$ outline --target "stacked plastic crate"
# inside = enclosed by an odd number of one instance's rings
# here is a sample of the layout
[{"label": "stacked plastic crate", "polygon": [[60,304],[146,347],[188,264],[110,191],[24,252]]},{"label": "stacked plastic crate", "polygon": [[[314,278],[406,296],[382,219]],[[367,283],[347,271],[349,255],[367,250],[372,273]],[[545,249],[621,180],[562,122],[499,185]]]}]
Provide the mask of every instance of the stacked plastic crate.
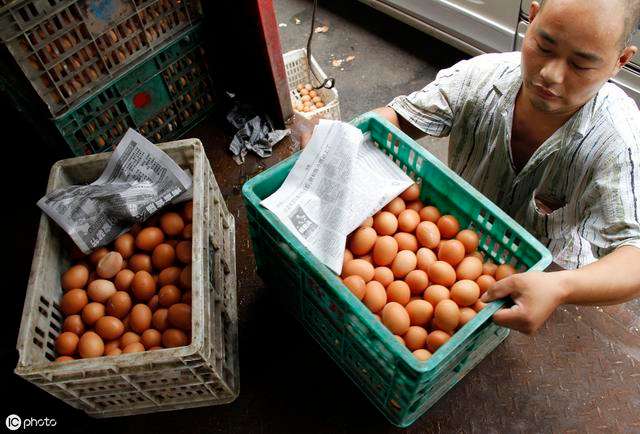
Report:
[{"label": "stacked plastic crate", "polygon": [[154,142],[165,141],[177,137],[203,118],[214,102],[213,89],[205,60],[201,29],[202,7],[200,0],[17,0],[0,7],[0,38],[50,112],[55,125],[74,154],[79,155],[111,150],[129,127],[135,128]]}]

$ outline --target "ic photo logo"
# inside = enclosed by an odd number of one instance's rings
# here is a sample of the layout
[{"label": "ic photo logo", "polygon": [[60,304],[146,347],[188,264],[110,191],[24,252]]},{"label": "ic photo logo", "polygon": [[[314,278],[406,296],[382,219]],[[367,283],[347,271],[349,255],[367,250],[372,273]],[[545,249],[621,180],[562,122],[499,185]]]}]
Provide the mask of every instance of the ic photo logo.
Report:
[{"label": "ic photo logo", "polygon": [[11,431],[15,431],[20,429],[25,430],[30,428],[51,427],[55,427],[57,423],[56,419],[52,418],[33,418],[33,417],[22,419],[19,415],[12,414],[6,417],[5,423],[6,427]]}]

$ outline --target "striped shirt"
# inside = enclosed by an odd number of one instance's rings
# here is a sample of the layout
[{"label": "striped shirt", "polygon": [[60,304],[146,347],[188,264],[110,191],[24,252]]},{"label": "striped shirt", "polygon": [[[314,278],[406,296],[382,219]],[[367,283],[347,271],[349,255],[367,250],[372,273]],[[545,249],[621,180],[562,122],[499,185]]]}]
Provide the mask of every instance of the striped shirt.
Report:
[{"label": "striped shirt", "polygon": [[[521,171],[517,174],[512,161],[510,141],[515,99],[521,84],[520,52],[479,55],[440,71],[433,82],[407,96],[397,96],[389,104],[399,115],[427,134],[438,137],[449,136],[449,167],[505,211],[549,248],[556,263],[566,268],[577,268],[594,261],[623,245],[640,246],[640,113],[634,101],[615,85],[608,83],[535,151]],[[535,197],[551,198],[560,208],[545,212],[536,204]]]}]

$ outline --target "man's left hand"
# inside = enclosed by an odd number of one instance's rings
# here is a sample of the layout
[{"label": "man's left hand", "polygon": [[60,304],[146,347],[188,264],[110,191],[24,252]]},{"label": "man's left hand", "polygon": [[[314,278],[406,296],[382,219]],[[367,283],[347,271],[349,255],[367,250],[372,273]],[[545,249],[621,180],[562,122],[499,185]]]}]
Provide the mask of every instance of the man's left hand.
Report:
[{"label": "man's left hand", "polygon": [[512,298],[515,304],[511,307],[498,310],[493,316],[493,321],[499,325],[511,328],[527,334],[532,334],[537,331],[556,308],[563,302],[566,291],[564,283],[558,273],[552,272],[529,272],[520,274],[515,274],[500,281],[486,291],[480,299],[485,303],[508,296]]}]

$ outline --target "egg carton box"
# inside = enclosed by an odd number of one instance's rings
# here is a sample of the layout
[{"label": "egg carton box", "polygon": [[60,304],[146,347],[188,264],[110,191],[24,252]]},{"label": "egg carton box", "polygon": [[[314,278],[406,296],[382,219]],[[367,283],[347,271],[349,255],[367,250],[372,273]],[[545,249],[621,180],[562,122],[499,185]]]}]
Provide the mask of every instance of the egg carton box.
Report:
[{"label": "egg carton box", "polygon": [[[17,344],[19,358],[15,373],[72,406],[94,417],[112,417],[230,403],[239,395],[239,373],[235,250],[235,221],[226,206],[200,141],[194,138],[157,145],[182,168],[190,170],[193,175],[192,296],[191,342],[185,346],[143,352],[74,360],[62,363],[55,361],[55,340],[62,329],[63,315],[59,304],[63,291],[60,280],[61,274],[71,265],[70,252],[64,231],[45,215],[41,217]],[[103,171],[110,157],[110,152],[58,161],[51,169],[47,192],[70,185],[94,182]]]}]

